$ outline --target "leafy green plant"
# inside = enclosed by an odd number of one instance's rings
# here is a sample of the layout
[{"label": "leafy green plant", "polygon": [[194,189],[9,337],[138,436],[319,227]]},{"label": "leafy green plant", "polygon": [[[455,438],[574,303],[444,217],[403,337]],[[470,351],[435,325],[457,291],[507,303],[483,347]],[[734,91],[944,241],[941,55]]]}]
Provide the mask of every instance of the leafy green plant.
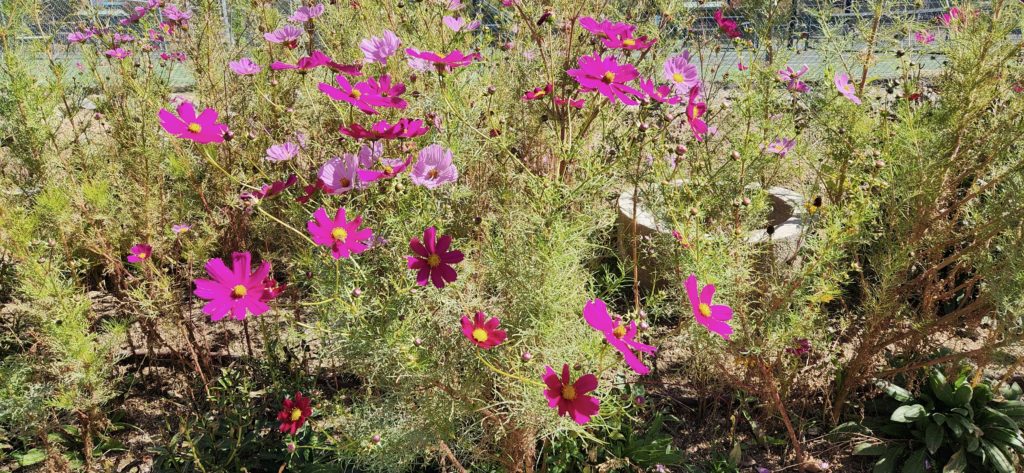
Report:
[{"label": "leafy green plant", "polygon": [[945,473],[992,471],[1002,473],[1015,473],[1024,452],[1024,434],[1020,431],[1024,417],[1024,402],[1020,401],[1021,389],[1017,384],[1001,389],[998,398],[989,384],[983,382],[972,387],[968,370],[964,370],[955,378],[947,379],[941,371],[933,370],[916,396],[906,389],[888,382],[878,383],[888,396],[876,404],[880,411],[890,413],[887,417],[870,418],[860,423],[842,424],[837,431],[855,431],[879,438],[857,444],[854,449],[854,455],[878,457],[873,472],[878,473],[900,471],[906,473],[941,471]]}]

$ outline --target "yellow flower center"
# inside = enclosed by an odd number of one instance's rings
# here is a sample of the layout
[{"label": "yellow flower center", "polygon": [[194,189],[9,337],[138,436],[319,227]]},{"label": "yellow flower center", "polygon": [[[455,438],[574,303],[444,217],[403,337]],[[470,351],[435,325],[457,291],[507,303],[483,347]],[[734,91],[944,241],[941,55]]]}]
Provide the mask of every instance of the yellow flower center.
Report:
[{"label": "yellow flower center", "polygon": [[347,237],[347,232],[344,228],[338,227],[331,230],[331,236],[334,240],[339,241],[344,241]]},{"label": "yellow flower center", "polygon": [[290,420],[293,422],[297,422],[302,416],[302,411],[298,408],[294,408],[291,412],[290,416]]},{"label": "yellow flower center", "polygon": [[682,74],[678,73],[673,73],[672,78],[675,83],[682,83],[685,81],[685,77]]},{"label": "yellow flower center", "polygon": [[472,336],[475,341],[482,343],[488,341],[488,335],[487,331],[481,328],[477,328],[472,331]]},{"label": "yellow flower center", "polygon": [[633,46],[637,43],[636,42],[634,39],[631,38],[623,40],[623,45],[628,46]]},{"label": "yellow flower center", "polygon": [[621,325],[619,325],[613,329],[612,333],[615,337],[620,339],[624,337],[626,334],[627,330],[625,325],[619,324]]},{"label": "yellow flower center", "polygon": [[187,130],[192,133],[200,133],[202,129],[201,125],[197,124],[199,123],[189,123],[187,127]]},{"label": "yellow flower center", "polygon": [[247,288],[243,285],[240,284],[233,287],[231,294],[234,298],[241,298],[247,295]]},{"label": "yellow flower center", "polygon": [[358,99],[361,97],[361,93],[360,91],[356,89],[352,89],[350,96],[353,98]]},{"label": "yellow flower center", "polygon": [[143,259],[147,258],[148,254],[144,252],[137,254],[137,256],[139,259]]},{"label": "yellow flower center", "polygon": [[571,401],[575,399],[577,395],[576,393],[575,386],[566,384],[562,386],[561,392],[561,396],[563,399]]},{"label": "yellow flower center", "polygon": [[430,254],[427,260],[428,267],[435,268],[440,265],[441,261],[439,255],[435,254]]},{"label": "yellow flower center", "polygon": [[538,91],[535,94],[535,98],[539,98],[545,96],[547,92],[545,92],[547,91],[543,89]]},{"label": "yellow flower center", "polygon": [[602,77],[602,81],[609,84],[613,82],[615,79],[615,74],[610,71],[606,71]]},{"label": "yellow flower center", "polygon": [[711,315],[711,309],[709,305],[704,303],[700,303],[698,309],[699,313],[704,317],[710,317]]},{"label": "yellow flower center", "polygon": [[393,167],[385,165],[384,167],[383,165],[383,169],[386,174],[393,174],[394,172],[394,171]]}]

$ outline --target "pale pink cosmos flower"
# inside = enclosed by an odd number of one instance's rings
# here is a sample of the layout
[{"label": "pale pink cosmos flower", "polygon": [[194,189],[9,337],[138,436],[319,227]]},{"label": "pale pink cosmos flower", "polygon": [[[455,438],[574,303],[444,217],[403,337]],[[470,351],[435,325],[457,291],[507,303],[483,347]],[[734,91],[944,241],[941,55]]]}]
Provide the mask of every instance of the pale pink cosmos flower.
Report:
[{"label": "pale pink cosmos flower", "polygon": [[290,49],[295,49],[298,45],[298,41],[301,37],[304,31],[292,25],[286,25],[272,32],[264,33],[264,38],[269,42],[284,45]]},{"label": "pale pink cosmos flower", "polygon": [[135,40],[134,36],[129,35],[127,34],[115,33],[112,38],[115,45],[120,44],[133,42]]},{"label": "pale pink cosmos flower", "polygon": [[117,59],[122,60],[130,56],[131,56],[132,52],[128,50],[119,47],[113,49],[107,50],[104,54],[109,57]]},{"label": "pale pink cosmos flower", "polygon": [[728,340],[733,331],[732,327],[727,322],[733,318],[733,310],[727,305],[712,305],[712,299],[715,292],[715,286],[711,284],[705,286],[699,291],[697,277],[692,273],[685,282],[685,286],[695,320],[709,330]]},{"label": "pale pink cosmos flower", "polygon": [[68,41],[71,43],[79,43],[84,42],[93,37],[94,33],[91,31],[75,31],[67,36]]},{"label": "pale pink cosmos flower", "polygon": [[252,75],[257,74],[263,70],[258,64],[248,57],[244,57],[236,61],[229,62],[229,68],[235,73],[239,75]]},{"label": "pale pink cosmos flower", "polygon": [[351,190],[356,187],[357,179],[357,173],[359,165],[357,156],[350,153],[344,153],[341,158],[335,157],[326,162],[321,168],[318,174],[319,180],[323,185],[324,192],[331,194],[342,194]]},{"label": "pale pink cosmos flower", "polygon": [[808,86],[799,79],[809,71],[809,67],[805,65],[800,69],[795,71],[788,65],[785,70],[779,70],[778,73],[779,80],[787,84],[787,89],[794,92],[805,93],[809,90]]},{"label": "pale pink cosmos flower", "polygon": [[465,7],[464,6],[461,0],[448,0],[446,6],[448,10],[452,11],[456,11],[461,9]]},{"label": "pale pink cosmos flower", "polygon": [[435,69],[441,72],[451,71],[457,68],[470,65],[472,62],[482,60],[481,54],[477,53],[466,54],[458,50],[454,50],[443,56],[438,53],[430,51],[420,51],[413,48],[406,48],[406,54],[413,58],[424,59],[433,65]]},{"label": "pale pink cosmos flower", "polygon": [[182,234],[187,232],[191,230],[192,226],[186,223],[181,224],[176,224],[172,225],[171,229],[173,233],[178,234]]},{"label": "pale pink cosmos flower", "polygon": [[434,69],[434,63],[425,59],[410,54],[409,51],[420,52],[414,48],[407,48],[406,52],[408,55],[407,62],[409,67],[419,72],[428,72]]},{"label": "pale pink cosmos flower", "polygon": [[473,31],[479,28],[480,22],[475,20],[466,25],[466,21],[461,17],[444,16],[442,20],[443,24],[451,30],[455,32],[466,31]]},{"label": "pale pink cosmos flower", "polygon": [[318,4],[311,6],[303,6],[297,9],[292,15],[288,17],[288,20],[295,23],[302,23],[311,21],[316,18],[317,18],[323,14],[325,8],[323,4]]},{"label": "pale pink cosmos flower", "polygon": [[365,61],[370,62],[376,62],[382,64],[386,64],[388,58],[396,53],[401,44],[400,40],[395,33],[389,30],[384,30],[381,37],[372,37],[364,39],[360,42],[360,48],[363,52]]},{"label": "pale pink cosmos flower", "polygon": [[266,151],[266,155],[265,160],[273,162],[281,162],[290,160],[297,156],[299,152],[299,146],[290,141],[270,146]]},{"label": "pale pink cosmos flower", "polygon": [[307,227],[314,243],[318,245],[331,247],[333,259],[347,259],[351,256],[368,250],[367,241],[372,238],[372,230],[368,228],[359,228],[362,222],[362,216],[357,216],[351,220],[347,220],[345,207],[339,208],[333,218],[329,217],[325,209],[321,207],[313,214],[313,220],[307,222]]},{"label": "pale pink cosmos flower", "polygon": [[699,82],[699,72],[696,65],[690,62],[690,55],[689,51],[684,51],[680,54],[666,59],[663,65],[663,71],[665,79],[669,81],[675,89],[677,94],[683,95],[688,94],[691,89]]},{"label": "pale pink cosmos flower", "polygon": [[634,350],[647,353],[653,353],[657,351],[656,347],[641,343],[635,340],[637,332],[636,322],[632,321],[627,325],[617,318],[613,319],[608,312],[605,302],[600,299],[595,299],[587,302],[583,310],[583,316],[587,324],[604,335],[606,341],[614,348],[621,353],[628,366],[638,374],[645,375],[651,371],[632,351]]},{"label": "pale pink cosmos flower", "polygon": [[451,150],[446,149],[437,144],[432,144],[422,149],[419,153],[418,158],[411,171],[410,178],[414,184],[423,186],[429,189],[434,189],[442,185],[455,182],[459,176],[458,171],[453,162],[453,155]]},{"label": "pale pink cosmos flower", "polygon": [[598,380],[594,374],[587,374],[573,381],[570,376],[569,366],[565,363],[562,368],[561,379],[550,366],[545,366],[545,372],[542,379],[547,388],[542,392],[549,403],[549,407],[557,408],[559,416],[569,415],[578,425],[586,424],[592,416],[598,414],[600,401],[596,398],[587,394],[597,388]]},{"label": "pale pink cosmos flower", "polygon": [[761,147],[765,152],[778,155],[781,157],[785,157],[789,151],[793,149],[795,145],[795,139],[791,139],[783,137],[778,137],[770,143]]},{"label": "pale pink cosmos flower", "polygon": [[845,97],[852,102],[858,105],[862,103],[860,98],[855,95],[855,86],[850,81],[848,74],[844,73],[837,73],[834,77],[834,83],[838,91]]}]

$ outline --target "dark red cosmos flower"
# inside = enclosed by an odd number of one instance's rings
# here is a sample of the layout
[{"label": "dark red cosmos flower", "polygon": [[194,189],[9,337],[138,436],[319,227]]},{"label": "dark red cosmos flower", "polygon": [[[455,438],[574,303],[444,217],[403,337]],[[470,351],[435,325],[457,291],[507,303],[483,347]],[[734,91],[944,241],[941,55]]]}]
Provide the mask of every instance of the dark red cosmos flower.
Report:
[{"label": "dark red cosmos flower", "polygon": [[522,96],[522,100],[527,101],[537,100],[549,95],[553,92],[553,84],[551,83],[545,84],[547,85],[537,87],[527,92]]},{"label": "dark red cosmos flower", "polygon": [[246,192],[239,195],[240,199],[244,200],[260,200],[272,197],[282,192],[293,185],[297,182],[297,177],[295,174],[291,174],[285,181],[275,181],[269,184],[265,184],[258,190],[250,192]]},{"label": "dark red cosmos flower", "polygon": [[317,179],[314,183],[310,185],[304,186],[303,191],[303,195],[294,199],[299,203],[307,203],[315,194],[324,189],[325,185],[321,180]]},{"label": "dark red cosmos flower", "polygon": [[722,10],[718,10],[714,12],[713,16],[720,30],[729,38],[736,38],[741,36],[738,25],[734,20],[727,19],[725,18]]},{"label": "dark red cosmos flower", "polygon": [[357,123],[352,123],[347,127],[343,126],[339,128],[339,132],[354,139],[362,139],[373,141],[384,139],[413,138],[423,135],[430,129],[425,126],[423,120],[411,120],[407,118],[401,118],[394,124],[390,124],[385,120],[378,121],[368,129]]},{"label": "dark red cosmos flower", "polygon": [[298,429],[302,427],[312,412],[309,398],[302,395],[301,392],[296,392],[292,399],[285,399],[282,404],[282,408],[277,417],[280,422],[280,431],[288,434],[295,435]]},{"label": "dark red cosmos flower", "polygon": [[309,56],[300,58],[295,65],[277,61],[271,64],[271,70],[297,70],[300,72],[305,72],[319,67],[324,66],[336,71],[353,76],[361,76],[361,65],[356,65],[340,64],[335,62],[323,52],[316,50]]}]

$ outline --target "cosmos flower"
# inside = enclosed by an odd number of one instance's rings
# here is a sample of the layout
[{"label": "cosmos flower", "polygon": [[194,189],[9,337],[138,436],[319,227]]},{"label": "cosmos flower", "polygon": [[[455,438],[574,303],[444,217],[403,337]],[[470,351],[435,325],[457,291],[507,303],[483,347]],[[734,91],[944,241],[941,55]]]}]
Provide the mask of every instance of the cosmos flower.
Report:
[{"label": "cosmos flower", "polygon": [[582,425],[586,424],[592,416],[598,413],[600,400],[587,394],[597,388],[598,382],[594,374],[583,375],[573,382],[570,376],[569,365],[563,364],[561,379],[550,366],[545,366],[545,374],[541,377],[547,388],[543,393],[552,408],[557,407],[559,416],[569,415],[577,424]]},{"label": "cosmos flower", "polygon": [[449,251],[452,239],[450,235],[444,235],[437,239],[436,235],[437,229],[432,226],[424,231],[422,244],[419,239],[414,237],[410,241],[410,248],[415,256],[407,256],[407,268],[417,271],[417,285],[426,286],[429,280],[436,287],[440,289],[457,280],[457,274],[452,265],[461,262],[464,258],[463,252],[457,250]]},{"label": "cosmos flower", "polygon": [[81,43],[86,41],[93,37],[94,33],[90,31],[75,31],[67,36],[67,40],[71,43]]},{"label": "cosmos flower", "polygon": [[525,93],[522,97],[522,101],[530,101],[539,99],[549,95],[553,92],[553,84],[551,83],[545,84],[547,85],[537,87]]},{"label": "cosmos flower", "polygon": [[358,162],[358,158],[354,155],[350,153],[344,153],[341,158],[335,157],[326,162],[321,168],[318,175],[319,180],[322,184],[324,192],[331,194],[343,194],[355,188],[357,180]]},{"label": "cosmos flower", "polygon": [[174,5],[169,5],[163,9],[163,16],[171,31],[176,27],[179,27],[186,30],[188,26],[188,20],[192,18],[192,13],[187,10],[183,11]]},{"label": "cosmos flower", "polygon": [[591,56],[583,56],[578,59],[578,69],[567,69],[566,73],[571,76],[580,84],[584,91],[597,91],[614,103],[619,100],[628,105],[638,105],[635,97],[642,93],[624,84],[638,77],[638,73],[633,65],[629,64],[620,65],[614,55],[603,58],[597,53]]},{"label": "cosmos flower", "polygon": [[611,38],[623,36],[630,36],[636,27],[627,23],[615,22],[606,19],[599,22],[591,17],[583,17],[578,20],[581,27],[603,41]]},{"label": "cosmos flower", "polygon": [[575,99],[564,97],[559,97],[555,96],[554,101],[557,105],[568,105],[574,108],[578,109],[582,109],[585,103],[585,99]]},{"label": "cosmos flower", "polygon": [[708,125],[701,117],[706,113],[707,107],[705,102],[699,102],[701,84],[699,83],[691,88],[688,95],[688,101],[686,109],[686,115],[687,121],[696,140],[700,142],[709,131]]},{"label": "cosmos flower", "polygon": [[316,210],[313,215],[313,220],[307,222],[307,228],[312,237],[313,242],[318,245],[331,247],[332,255],[334,259],[348,258],[352,255],[363,252],[368,248],[366,241],[372,238],[372,230],[368,228],[359,228],[362,222],[362,216],[357,216],[351,220],[347,220],[345,207],[338,208],[333,219],[329,217],[325,209],[321,207]]},{"label": "cosmos flower", "polygon": [[354,139],[363,139],[373,141],[384,139],[387,140],[401,138],[414,138],[423,135],[430,129],[425,126],[422,120],[411,120],[407,118],[401,118],[393,125],[384,120],[379,121],[374,124],[368,129],[357,123],[353,123],[347,127],[343,126],[339,128],[339,132]]},{"label": "cosmos flower", "polygon": [[501,321],[496,317],[487,318],[486,314],[482,311],[476,313],[472,320],[467,316],[461,317],[461,326],[463,335],[474,344],[483,349],[489,349],[499,345],[506,339],[507,335],[505,330],[498,329]]},{"label": "cosmos flower", "polygon": [[792,150],[795,145],[795,139],[790,139],[783,137],[774,139],[771,143],[764,146],[763,149],[765,152],[779,155],[781,157],[785,157],[788,152]]},{"label": "cosmos flower", "polygon": [[130,56],[132,53],[131,51],[118,47],[118,48],[107,50],[104,54],[109,57],[117,59],[122,60]]},{"label": "cosmos flower", "polygon": [[741,36],[737,23],[733,20],[725,18],[722,10],[718,10],[713,13],[713,17],[719,28],[728,38],[735,38]]},{"label": "cosmos flower", "polygon": [[403,110],[408,106],[407,102],[399,97],[405,92],[406,87],[403,83],[399,82],[392,83],[392,78],[388,75],[384,75],[379,78],[369,78],[353,87],[365,96],[365,102],[377,107],[392,108]]},{"label": "cosmos flower", "polygon": [[206,269],[212,279],[198,279],[194,280],[196,287],[194,293],[197,297],[210,301],[201,309],[215,321],[221,320],[230,313],[237,320],[243,320],[247,313],[257,317],[271,309],[262,299],[265,282],[272,266],[264,260],[255,272],[251,272],[251,254],[247,252],[237,252],[232,254],[232,268],[228,267],[221,258],[207,260]]},{"label": "cosmos flower", "polygon": [[310,56],[300,58],[295,65],[278,61],[271,64],[271,70],[297,70],[301,73],[323,66],[339,72],[353,76],[361,76],[361,65],[355,65],[341,64],[334,62],[329,56],[318,50],[314,50]]},{"label": "cosmos flower", "polygon": [[262,71],[262,68],[255,62],[251,59],[246,57],[238,60],[229,62],[229,68],[235,73],[239,75],[252,75],[257,74]]},{"label": "cosmos flower", "polygon": [[265,159],[272,162],[280,162],[292,159],[298,155],[299,151],[299,146],[292,142],[284,142],[284,143],[272,145],[266,151],[266,155]]},{"label": "cosmos flower", "polygon": [[834,83],[837,89],[841,94],[852,102],[858,105],[862,103],[860,98],[855,95],[855,87],[850,81],[849,76],[845,73],[837,73],[834,77]]},{"label": "cosmos flower", "polygon": [[381,159],[379,163],[380,170],[374,169],[357,169],[357,175],[359,183],[366,184],[379,180],[392,178],[403,172],[411,163],[412,157],[410,156],[404,160],[398,159]]},{"label": "cosmos flower", "polygon": [[337,88],[322,82],[318,86],[319,90],[333,100],[346,102],[367,114],[373,115],[378,113],[370,102],[383,98],[374,95],[365,88],[361,89],[352,85],[344,75],[340,74],[334,77],[339,86]]},{"label": "cosmos flower", "polygon": [[187,224],[178,224],[172,225],[171,229],[173,233],[178,234],[182,234],[187,232],[191,230],[191,225],[186,223]]},{"label": "cosmos flower", "polygon": [[223,142],[223,135],[227,130],[227,126],[216,122],[218,115],[215,109],[207,108],[197,116],[193,104],[184,100],[177,108],[178,117],[165,109],[161,109],[158,114],[161,124],[165,131],[177,137],[190,140],[202,144]]},{"label": "cosmos flower", "polygon": [[799,79],[808,72],[809,68],[806,64],[800,70],[795,71],[788,65],[785,70],[779,70],[778,73],[779,80],[787,84],[787,89],[794,92],[805,93],[809,90],[808,86]]},{"label": "cosmos flower", "polygon": [[938,21],[942,24],[947,27],[954,23],[955,20],[963,18],[962,12],[956,7],[952,7],[947,13],[943,13],[938,17]]},{"label": "cosmos flower", "polygon": [[465,19],[461,17],[444,16],[442,20],[443,24],[454,32],[466,31],[467,32],[473,31],[479,28],[481,24],[480,22],[475,20],[466,25]]},{"label": "cosmos flower", "polygon": [[130,248],[130,253],[126,258],[129,263],[140,263],[151,257],[152,253],[152,247],[147,244],[136,244]]},{"label": "cosmos flower", "polygon": [[610,345],[621,353],[629,367],[642,376],[649,373],[650,369],[642,363],[632,350],[648,353],[654,353],[658,348],[635,341],[637,332],[636,321],[631,321],[627,326],[619,319],[610,317],[605,302],[600,299],[595,299],[587,302],[583,310],[584,319],[590,326],[604,335],[605,339]]},{"label": "cosmos flower", "polygon": [[309,398],[303,396],[300,392],[296,392],[293,398],[284,400],[282,404],[282,409],[278,414],[277,418],[280,423],[279,430],[284,433],[295,435],[298,430],[303,426],[306,421],[312,414],[311,403]]},{"label": "cosmos flower", "polygon": [[317,4],[312,6],[303,6],[297,9],[292,15],[288,17],[288,21],[299,23],[309,22],[323,14],[325,8],[323,4]]},{"label": "cosmos flower", "polygon": [[160,54],[161,60],[166,61],[173,61],[182,62],[187,59],[187,54],[181,51],[175,52],[164,52]]},{"label": "cosmos flower", "polygon": [[297,177],[294,173],[284,180],[275,181],[269,184],[262,185],[260,189],[253,191],[240,194],[239,198],[244,201],[254,201],[268,199],[277,195],[297,183]]},{"label": "cosmos flower", "polygon": [[115,45],[133,42],[136,39],[132,36],[127,34],[114,33],[112,40]]},{"label": "cosmos flower", "polygon": [[269,42],[277,44],[282,44],[291,50],[298,46],[298,42],[303,33],[303,30],[292,25],[285,25],[283,27],[268,33],[264,33],[264,38]]},{"label": "cosmos flower", "polygon": [[465,54],[458,50],[454,50],[444,56],[442,56],[437,53],[430,51],[421,51],[411,48],[407,48],[406,53],[411,57],[427,61],[433,64],[439,72],[450,71],[456,68],[470,65],[473,61],[482,59],[479,53]]},{"label": "cosmos flower", "polygon": [[935,39],[935,35],[925,29],[920,31],[916,31],[914,34],[915,41],[921,44],[931,44]]},{"label": "cosmos flower", "polygon": [[666,59],[663,65],[663,72],[665,79],[669,81],[675,89],[677,94],[682,95],[688,94],[691,89],[699,83],[699,72],[697,66],[690,62],[690,52],[684,51],[680,54]]},{"label": "cosmos flower", "polygon": [[682,99],[673,93],[674,89],[668,85],[656,85],[652,79],[638,79],[637,83],[646,98],[661,103],[665,103],[670,105],[674,105],[680,103]]},{"label": "cosmos flower", "polygon": [[444,148],[437,144],[433,144],[424,148],[419,152],[417,161],[413,166],[410,177],[414,184],[423,186],[429,189],[434,189],[442,185],[455,182],[459,174],[453,162],[453,156],[451,150]]},{"label": "cosmos flower", "polygon": [[712,300],[716,287],[712,284],[704,286],[698,293],[698,282],[696,276],[691,274],[685,282],[685,286],[695,319],[699,323],[711,331],[719,335],[727,341],[733,330],[727,322],[733,318],[733,310],[727,305],[712,305]]},{"label": "cosmos flower", "polygon": [[383,65],[387,63],[387,59],[396,53],[401,42],[395,33],[389,30],[384,30],[381,37],[372,37],[362,40],[359,45],[364,55],[365,62],[377,62]]},{"label": "cosmos flower", "polygon": [[748,66],[744,65],[742,62],[738,62],[737,65],[737,69],[740,71],[744,71],[748,69]]}]

